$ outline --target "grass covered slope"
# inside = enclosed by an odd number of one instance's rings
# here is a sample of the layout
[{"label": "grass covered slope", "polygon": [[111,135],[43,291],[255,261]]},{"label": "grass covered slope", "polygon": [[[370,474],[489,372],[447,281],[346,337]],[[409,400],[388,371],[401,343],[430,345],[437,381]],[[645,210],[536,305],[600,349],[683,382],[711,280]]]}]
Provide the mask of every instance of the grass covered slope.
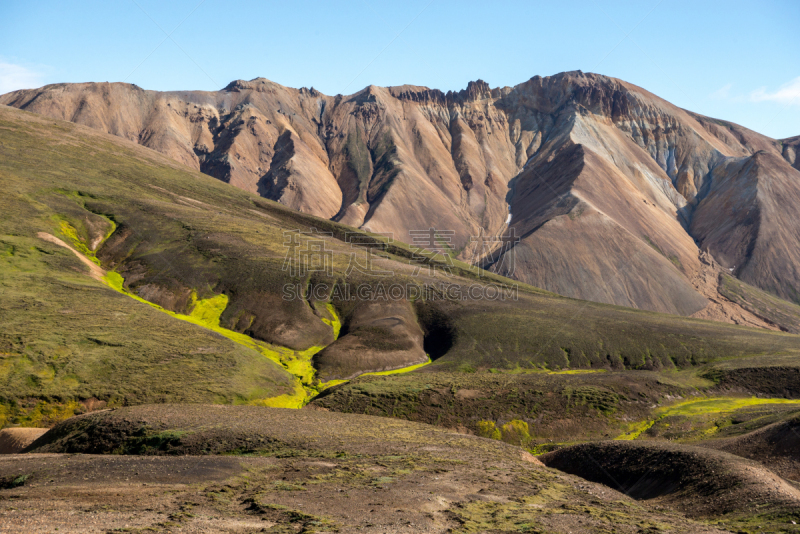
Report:
[{"label": "grass covered slope", "polygon": [[[516,421],[526,426],[525,437],[509,439],[537,453],[568,443],[600,439],[668,439],[694,442],[726,435],[726,428],[749,412],[773,414],[800,409],[800,395],[790,395],[786,398],[767,398],[759,389],[758,380],[752,379],[749,389],[733,389],[706,377],[707,371],[700,368],[681,371],[622,371],[506,372],[496,369],[492,372],[418,372],[399,376],[379,377],[365,376],[325,391],[313,401],[314,405],[335,411],[394,417],[444,426],[504,440],[502,432],[494,435],[494,430]],[[762,380],[770,381],[767,368]]]},{"label": "grass covered slope", "polygon": [[637,369],[673,369],[753,356],[771,356],[784,355],[799,364],[800,337],[718,323],[542,295],[521,294],[518,301],[483,301],[471,303],[449,301],[438,303],[438,309],[455,327],[452,346],[446,355],[436,362],[437,366],[453,370],[464,364],[477,368],[516,368],[554,370],[574,368]]},{"label": "grass covered slope", "polygon": [[[293,377],[277,365],[258,353],[204,328],[180,321],[116,292],[82,272],[84,268],[68,250],[34,237],[7,234],[0,237],[0,281],[3,297],[0,301],[0,377],[0,396],[2,400],[2,424],[46,425],[75,412],[105,404],[156,402],[238,402],[271,397],[293,391]],[[35,223],[36,213],[21,214]]]},{"label": "grass covered slope", "polygon": [[798,325],[800,318],[800,307],[796,304],[782,299],[745,283],[738,279],[726,274],[720,274],[719,290],[722,295],[741,306],[748,311],[779,326],[783,330],[796,334],[800,332]]},{"label": "grass covered slope", "polygon": [[[149,149],[72,124],[53,121],[15,109],[0,107],[0,234],[4,298],[0,301],[2,369],[0,388],[8,424],[40,425],[96,406],[164,402],[218,402],[300,406],[326,387],[314,365],[332,361],[345,370],[331,378],[400,370],[429,356],[434,361],[416,373],[494,368],[533,371],[579,368],[606,369],[675,369],[769,357],[794,367],[800,343],[796,336],[567,299],[522,284],[513,292],[510,280],[404,245],[397,235],[393,241],[332,222],[303,215],[183,167]],[[413,289],[400,297],[402,314],[391,306],[386,291],[394,284]],[[309,271],[306,255],[316,247],[325,251],[324,270]],[[368,261],[385,277],[353,268]],[[40,237],[49,234],[74,250]],[[402,319],[406,329],[388,328]],[[358,359],[346,360],[356,347]]]},{"label": "grass covered slope", "polygon": [[3,186],[0,246],[0,283],[4,289],[0,305],[2,377],[0,384],[3,424],[45,425],[76,412],[106,404],[133,404],[147,402],[249,402],[295,393],[295,377],[258,352],[201,326],[180,320],[122,294],[89,276],[86,267],[67,249],[37,237],[38,232],[57,234],[95,262],[93,232],[105,238],[116,225],[110,219],[87,210],[84,203],[98,194],[119,193],[111,202],[126,203],[141,200],[141,190],[104,175],[116,169],[138,178],[193,181],[191,175],[167,162],[152,161],[148,152],[97,136],[68,133],[73,127],[57,126],[24,114],[11,114],[2,110],[0,176]]}]

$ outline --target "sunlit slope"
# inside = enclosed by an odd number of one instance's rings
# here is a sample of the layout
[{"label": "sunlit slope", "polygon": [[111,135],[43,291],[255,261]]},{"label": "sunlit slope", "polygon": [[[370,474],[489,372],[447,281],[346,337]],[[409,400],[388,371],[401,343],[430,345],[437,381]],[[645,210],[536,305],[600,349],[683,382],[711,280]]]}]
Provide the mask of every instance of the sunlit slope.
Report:
[{"label": "sunlit slope", "polygon": [[[186,168],[147,148],[79,126],[0,106],[0,239],[2,243],[0,318],[0,393],[10,420],[33,425],[89,406],[150,402],[223,402],[301,405],[332,381],[367,372],[398,371],[433,360],[425,369],[457,368],[464,365],[506,368],[682,368],[718,359],[771,356],[793,359],[800,345],[794,336],[561,298],[529,286],[511,287],[514,282],[441,257],[431,258],[401,242],[357,232],[359,247],[347,241],[353,228],[303,215]],[[309,271],[293,253],[319,246],[325,251],[323,270]],[[391,285],[414,288],[393,298],[384,291]],[[74,252],[38,236],[40,232],[64,241]],[[93,279],[86,261],[102,270],[101,280]],[[364,268],[370,250],[373,271]],[[359,285],[372,290],[358,294]]]},{"label": "sunlit slope", "polygon": [[[56,119],[68,120],[142,144],[196,170],[299,211],[370,230],[390,232],[407,242],[411,231],[432,227],[449,230],[452,250],[460,259],[479,262],[499,274],[573,298],[767,328],[775,313],[763,318],[755,308],[722,297],[717,276],[729,273],[777,297],[798,303],[800,248],[800,176],[796,157],[797,139],[774,140],[735,124],[691,113],[625,81],[593,73],[574,71],[529,79],[513,87],[492,87],[484,81],[470,82],[465,90],[444,92],[420,86],[367,87],[350,95],[329,96],[312,89],[286,87],[263,78],[235,81],[217,91],[149,91],[128,83],[57,84],[0,95],[0,103]],[[494,238],[518,239],[513,270],[508,268],[508,256]],[[800,328],[794,313],[780,315],[795,332]]]}]

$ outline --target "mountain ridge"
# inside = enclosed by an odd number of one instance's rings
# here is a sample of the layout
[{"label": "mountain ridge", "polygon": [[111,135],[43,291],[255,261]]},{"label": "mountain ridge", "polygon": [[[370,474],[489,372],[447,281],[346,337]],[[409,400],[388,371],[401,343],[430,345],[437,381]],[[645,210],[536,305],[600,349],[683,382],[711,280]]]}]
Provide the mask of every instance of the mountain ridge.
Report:
[{"label": "mountain ridge", "polygon": [[[448,232],[447,252],[530,284],[571,297],[765,327],[765,323],[720,294],[717,287],[696,281],[735,270],[743,281],[796,303],[800,274],[787,267],[800,261],[789,252],[800,240],[792,215],[758,199],[775,194],[795,198],[796,139],[777,141],[728,122],[716,120],[677,107],[639,87],[617,79],[575,71],[547,77],[536,76],[514,87],[492,88],[481,79],[456,92],[411,85],[366,88],[351,95],[327,96],[312,88],[291,89],[265,79],[235,80],[219,92],[181,91],[159,93],[124,84],[59,84],[1,95],[0,103],[90,126],[148,146],[205,173],[298,210],[409,241],[409,230],[433,228]],[[758,193],[743,197],[726,188],[726,169],[760,152],[772,156],[749,167],[739,180]],[[725,213],[754,212],[766,222],[757,227],[729,213],[723,221],[717,216],[720,204],[734,206]],[[771,244],[777,232],[783,247],[781,255]],[[700,261],[701,254],[713,256],[711,263]]]}]

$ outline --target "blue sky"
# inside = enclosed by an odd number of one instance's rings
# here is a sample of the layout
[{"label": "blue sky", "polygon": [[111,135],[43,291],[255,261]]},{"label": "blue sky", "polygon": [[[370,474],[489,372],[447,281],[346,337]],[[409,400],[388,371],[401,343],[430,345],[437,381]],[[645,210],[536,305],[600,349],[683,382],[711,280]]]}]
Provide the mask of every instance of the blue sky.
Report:
[{"label": "blue sky", "polygon": [[515,85],[533,76],[577,69],[610,75],[637,84],[683,108],[739,123],[776,139],[800,134],[800,0],[778,0],[757,2],[649,0],[634,2],[579,2],[407,0],[401,3],[372,0],[301,2],[194,0],[169,2],[162,0],[49,1],[16,2],[0,0],[0,92],[58,82],[124,81],[155,90],[194,89],[217,90],[233,80],[263,76],[284,85],[314,87],[327,94],[350,94],[368,85],[418,84],[445,90],[464,88],[469,80],[484,79],[492,86]]}]

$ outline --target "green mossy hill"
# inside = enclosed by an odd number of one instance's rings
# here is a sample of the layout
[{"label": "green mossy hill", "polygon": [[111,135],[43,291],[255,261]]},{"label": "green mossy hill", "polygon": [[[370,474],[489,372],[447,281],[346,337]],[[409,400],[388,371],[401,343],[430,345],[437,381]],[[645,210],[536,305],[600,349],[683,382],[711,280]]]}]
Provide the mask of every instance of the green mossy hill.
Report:
[{"label": "green mossy hill", "polygon": [[[351,335],[348,321],[368,297],[347,293],[347,287],[369,286],[379,302],[392,284],[416,288],[409,296],[424,336],[424,350],[434,362],[417,372],[474,369],[682,369],[715,361],[778,355],[794,367],[800,340],[793,336],[567,299],[521,284],[512,292],[513,281],[431,255],[420,257],[398,239],[392,242],[333,222],[303,215],[184,167],[146,148],[72,124],[54,121],[11,108],[0,108],[0,254],[3,295],[0,305],[0,397],[6,424],[49,422],[102,403],[120,405],[147,402],[205,402],[298,405],[326,385],[316,381],[310,355],[341,337]],[[88,267],[69,251],[36,236],[43,231],[68,243],[79,255],[108,272],[106,285],[89,277]],[[376,278],[353,268],[353,253],[362,264],[369,249],[378,268],[392,275]],[[297,268],[313,264],[306,253],[322,245],[324,271]],[[359,249],[344,239],[352,232],[367,246]],[[461,298],[472,285],[483,298]],[[283,355],[271,360],[262,345]],[[371,350],[385,352],[378,338]]]},{"label": "green mossy hill", "polygon": [[455,370],[467,363],[478,370],[494,368],[554,371],[581,368],[596,369],[675,370],[745,357],[783,355],[796,367],[800,364],[798,356],[799,337],[761,330],[574,300],[521,293],[517,301],[479,301],[466,306],[464,302],[439,301],[436,308],[453,326],[452,346],[443,357],[436,360],[434,368]]},{"label": "green mossy hill", "polygon": [[66,417],[98,406],[155,402],[243,402],[249,399],[268,398],[293,390],[293,377],[255,350],[244,347],[204,328],[180,321],[112,290],[85,275],[70,252],[58,246],[33,238],[6,235],[0,238],[0,243],[13,253],[0,257],[0,283],[3,287],[3,298],[0,302],[0,378],[1,416],[3,425],[46,426]]},{"label": "green mossy hill", "polygon": [[721,388],[713,381],[703,377],[708,371],[702,368],[679,371],[653,371],[539,372],[489,370],[480,372],[468,367],[465,372],[436,371],[435,366],[428,366],[417,372],[394,376],[363,376],[324,391],[312,404],[333,411],[386,416],[439,425],[498,439],[505,439],[504,425],[516,420],[528,424],[528,436],[519,444],[538,454],[571,443],[602,439],[668,439],[695,443],[750,431],[781,419],[785,414],[800,410],[800,395],[790,398],[765,398],[770,386],[769,368],[763,369],[765,385],[752,379],[748,388]]},{"label": "green mossy hill", "polygon": [[313,405],[334,411],[393,417],[443,426],[499,439],[508,433],[503,431],[504,426],[516,420],[528,424],[528,436],[518,444],[533,449],[555,442],[613,438],[627,431],[632,420],[638,421],[650,418],[655,405],[680,397],[691,398],[699,393],[689,377],[677,377],[672,384],[665,381],[660,373],[641,371],[574,373],[510,373],[481,371],[462,373],[440,372],[422,372],[432,366],[427,366],[419,372],[390,376],[363,376],[325,391],[313,401]]}]

